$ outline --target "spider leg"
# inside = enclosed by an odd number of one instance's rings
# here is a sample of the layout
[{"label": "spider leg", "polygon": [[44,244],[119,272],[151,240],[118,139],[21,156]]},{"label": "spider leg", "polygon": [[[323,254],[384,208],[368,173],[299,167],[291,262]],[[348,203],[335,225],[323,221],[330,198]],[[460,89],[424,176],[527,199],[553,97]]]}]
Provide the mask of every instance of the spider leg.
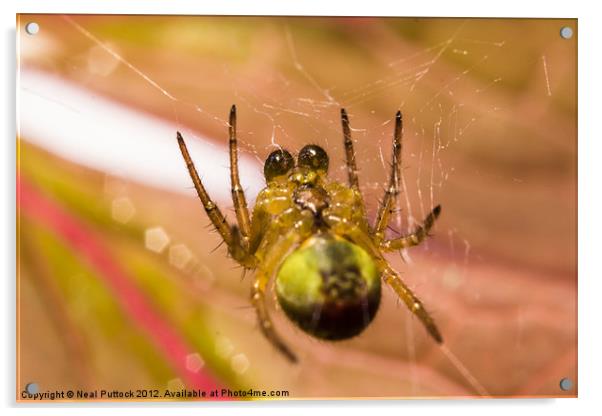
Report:
[{"label": "spider leg", "polygon": [[351,137],[351,133],[349,125],[349,121],[347,113],[345,109],[341,109],[341,115],[342,125],[344,137],[344,144],[346,156],[346,161],[348,176],[349,185],[360,193],[358,174],[358,172],[352,138]]},{"label": "spider leg", "polygon": [[260,328],[264,335],[278,351],[285,355],[292,362],[297,362],[296,356],[283,341],[275,329],[267,309],[266,300],[266,292],[270,278],[282,260],[286,255],[297,243],[299,239],[297,230],[293,229],[284,236],[278,239],[275,244],[269,244],[270,248],[261,266],[257,271],[251,294],[251,301],[256,311]]},{"label": "spider leg", "polygon": [[229,225],[226,219],[219,208],[210,197],[202,183],[197,171],[191,158],[184,140],[181,134],[177,131],[177,139],[181,152],[198,195],[208,216],[213,224],[228,247],[229,252],[235,260],[247,267],[254,267],[255,260],[253,256],[249,255],[243,244],[238,227]]},{"label": "spider leg", "polygon": [[236,106],[232,105],[229,117],[229,148],[230,164],[231,190],[232,198],[236,214],[237,220],[243,240],[244,247],[247,247],[251,231],[249,213],[245,196],[244,191],[240,183],[238,167],[238,154],[236,128]]},{"label": "spider leg", "polygon": [[424,307],[422,303],[410,289],[404,283],[396,272],[386,265],[383,271],[383,281],[389,285],[395,292],[400,299],[405,303],[409,310],[417,316],[433,339],[439,344],[443,343],[442,337],[433,319]]},{"label": "spider leg", "polygon": [[418,226],[412,233],[390,240],[381,241],[379,246],[382,251],[387,252],[398,250],[418,245],[427,237],[430,230],[439,216],[441,211],[441,206],[437,205],[425,219],[422,225]]},{"label": "spider leg", "polygon": [[359,186],[358,170],[357,167],[356,160],[348,117],[346,110],[342,108],[341,111],[341,116],[344,139],[344,143],[349,186],[355,191],[358,198],[358,202],[361,212],[362,220],[367,228],[369,228],[366,212],[366,206],[365,201]]},{"label": "spider leg", "polygon": [[350,239],[363,248],[374,258],[379,268],[383,273],[382,277],[384,282],[390,286],[411,311],[418,317],[429,333],[438,343],[442,343],[443,339],[434,321],[415,294],[408,288],[395,271],[393,271],[381,254],[377,247],[373,241],[371,236],[362,231],[359,227],[344,219],[330,215],[326,220],[337,234],[348,236]]},{"label": "spider leg", "polygon": [[396,112],[393,146],[393,152],[391,169],[390,173],[389,182],[379,209],[373,229],[373,234],[378,242],[384,239],[384,234],[388,224],[390,216],[396,206],[399,189],[401,161],[402,143],[401,141],[403,129],[402,120],[402,115],[400,111]]},{"label": "spider leg", "polygon": [[197,193],[210,220],[228,246],[232,245],[232,235],[231,228],[218,206],[212,201],[201,181],[197,171],[191,158],[184,140],[180,132],[177,132],[177,138],[180,149]]}]

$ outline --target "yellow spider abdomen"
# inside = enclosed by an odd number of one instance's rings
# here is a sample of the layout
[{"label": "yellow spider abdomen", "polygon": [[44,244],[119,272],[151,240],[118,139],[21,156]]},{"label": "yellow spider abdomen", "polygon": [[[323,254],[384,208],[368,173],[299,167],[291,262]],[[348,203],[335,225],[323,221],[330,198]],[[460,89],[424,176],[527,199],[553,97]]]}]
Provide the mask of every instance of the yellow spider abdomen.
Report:
[{"label": "yellow spider abdomen", "polygon": [[276,277],[276,292],[279,303],[289,318],[304,331],[316,337],[329,340],[339,340],[349,338],[359,334],[369,325],[378,310],[381,294],[380,275],[373,260],[365,250],[345,239],[328,233],[313,236],[307,240],[295,251],[285,259]]}]

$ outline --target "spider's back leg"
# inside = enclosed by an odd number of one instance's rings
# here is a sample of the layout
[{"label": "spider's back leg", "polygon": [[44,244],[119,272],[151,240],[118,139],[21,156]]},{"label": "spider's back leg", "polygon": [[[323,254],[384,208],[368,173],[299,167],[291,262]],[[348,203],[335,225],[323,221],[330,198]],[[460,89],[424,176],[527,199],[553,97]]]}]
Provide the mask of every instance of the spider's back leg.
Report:
[{"label": "spider's back leg", "polygon": [[443,340],[439,330],[430,314],[427,312],[422,303],[418,298],[404,283],[396,272],[395,272],[387,265],[384,269],[382,280],[393,289],[397,295],[406,305],[411,312],[419,318],[429,334],[437,343],[442,344]]},{"label": "spider's back leg", "polygon": [[410,233],[391,240],[382,240],[380,243],[380,249],[385,252],[399,250],[418,245],[427,237],[429,232],[440,214],[441,210],[441,206],[437,205],[426,218],[423,223],[423,224],[416,227],[414,231]]},{"label": "spider's back leg", "polygon": [[262,250],[266,250],[262,254],[264,261],[259,265],[251,292],[251,301],[255,309],[261,331],[270,343],[291,362],[297,362],[296,356],[282,339],[274,326],[269,314],[266,302],[266,297],[269,281],[281,264],[283,258],[298,244],[302,237],[296,229],[292,229],[282,236],[280,230],[274,227],[266,237],[266,244]]}]

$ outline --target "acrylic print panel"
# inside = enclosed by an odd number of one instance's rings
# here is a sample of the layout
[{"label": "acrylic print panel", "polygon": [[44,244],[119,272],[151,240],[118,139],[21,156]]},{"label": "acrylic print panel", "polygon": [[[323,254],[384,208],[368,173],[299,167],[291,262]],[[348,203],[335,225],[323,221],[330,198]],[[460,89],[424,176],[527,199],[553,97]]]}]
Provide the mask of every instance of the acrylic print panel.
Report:
[{"label": "acrylic print panel", "polygon": [[[576,19],[504,19],[35,15],[19,15],[17,25],[18,54],[18,157],[17,400],[225,400],[301,398],[510,397],[573,397],[577,396],[576,99]],[[362,220],[362,204],[343,199],[344,191],[323,197],[319,182],[292,195],[283,174],[272,186],[292,213],[276,234],[293,230],[290,240],[321,236],[323,245],[298,247],[268,236],[250,262],[277,274],[279,285],[267,284],[267,308],[275,329],[298,361],[293,363],[263,335],[249,294],[258,272],[245,269],[231,257],[199,201],[175,136],[180,131],[206,189],[232,225],[237,221],[231,197],[228,147],[229,111],[235,103],[240,179],[250,208],[267,200],[257,195],[265,185],[263,165],[270,152],[288,148],[294,158],[307,143],[321,146],[330,157],[329,179],[349,186],[340,109],[347,110],[368,226]],[[389,222],[381,228],[374,226],[391,172],[397,110],[404,114],[398,197],[391,198]],[[369,323],[367,288],[377,287],[386,262],[418,297],[421,308],[403,300],[383,279],[379,311]],[[439,203],[441,214],[421,245],[384,253],[387,241],[415,231]],[[300,313],[279,300],[287,290],[297,296]],[[443,342],[423,325],[425,309],[433,319]],[[323,328],[346,339],[333,341],[313,336]],[[322,173],[297,167],[302,181]],[[254,228],[253,235],[276,224],[274,219]],[[267,172],[287,171],[283,161],[273,164]],[[329,328],[324,316],[342,311]],[[334,210],[345,224],[335,227]],[[267,204],[277,212],[277,198]],[[293,320],[306,322],[304,331]]]}]

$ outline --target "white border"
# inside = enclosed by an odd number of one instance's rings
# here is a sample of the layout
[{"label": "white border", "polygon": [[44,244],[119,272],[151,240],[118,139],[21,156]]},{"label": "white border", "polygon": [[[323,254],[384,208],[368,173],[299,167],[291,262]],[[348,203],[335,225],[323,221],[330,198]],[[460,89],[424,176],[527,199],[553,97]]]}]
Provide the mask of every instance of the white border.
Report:
[{"label": "white border", "polygon": [[[0,344],[4,373],[0,378],[1,405],[9,407],[8,414],[81,414],[83,409],[64,405],[47,408],[14,405],[14,299],[15,232],[14,186],[15,126],[14,94],[15,88],[14,61],[6,58],[14,56],[14,39],[15,12],[82,13],[191,14],[262,14],[418,16],[545,17],[579,17],[579,292],[579,400],[479,400],[432,402],[417,401],[397,402],[292,402],[195,405],[184,405],[167,411],[179,414],[222,413],[244,412],[254,414],[304,414],[308,412],[331,413],[334,409],[353,414],[364,414],[371,409],[385,413],[413,412],[440,416],[482,414],[506,416],[508,412],[534,412],[548,415],[593,414],[602,408],[602,395],[599,391],[602,349],[600,325],[602,284],[599,256],[600,249],[595,243],[594,236],[602,234],[599,178],[602,178],[600,158],[602,138],[598,100],[602,96],[601,83],[600,42],[602,38],[600,13],[596,13],[594,1],[533,2],[510,0],[491,2],[459,0],[449,1],[411,1],[399,2],[375,0],[353,4],[349,1],[319,1],[238,0],[204,2],[179,0],[129,1],[102,0],[79,2],[65,0],[43,1],[2,1],[1,8],[3,47],[2,79],[5,95],[3,102],[2,126],[6,126],[3,153],[4,167],[0,184],[3,201],[0,205],[3,236],[0,243],[0,263],[5,265],[2,309],[5,313],[1,322],[4,342]],[[170,405],[146,406],[128,406],[127,413],[138,414],[163,415]],[[106,406],[99,407],[85,407],[85,414],[102,414],[119,411],[119,406]]]}]

